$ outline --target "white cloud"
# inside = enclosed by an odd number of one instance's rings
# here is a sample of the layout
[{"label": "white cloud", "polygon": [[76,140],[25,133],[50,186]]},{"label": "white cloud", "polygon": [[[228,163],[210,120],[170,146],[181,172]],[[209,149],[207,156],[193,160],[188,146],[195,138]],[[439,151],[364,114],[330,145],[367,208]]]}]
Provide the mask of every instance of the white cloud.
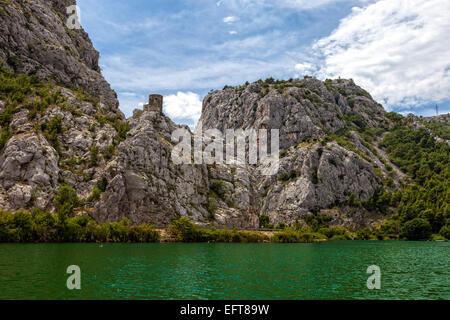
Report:
[{"label": "white cloud", "polygon": [[236,21],[237,21],[238,18],[234,16],[227,16],[229,17],[225,17],[223,20],[224,23],[230,24]]},{"label": "white cloud", "polygon": [[299,63],[295,65],[296,77],[301,77],[307,75],[312,75],[317,69],[312,64],[308,63],[304,62],[306,63]]},{"label": "white cloud", "polygon": [[431,0],[427,1],[415,0],[382,0],[363,8],[354,8],[351,14],[340,22],[339,27],[329,36],[319,41],[313,46],[324,59],[324,64],[317,76],[324,77],[337,77],[352,78],[390,109],[394,107],[418,106],[428,102],[436,102],[450,98],[450,47],[448,43],[450,31],[450,0]]},{"label": "white cloud", "polygon": [[192,120],[195,124],[200,117],[202,109],[202,102],[200,99],[199,95],[192,92],[177,92],[177,95],[171,95],[164,97],[164,112],[170,117],[174,119],[187,119]]},{"label": "white cloud", "polygon": [[[256,80],[260,77],[265,76],[278,76],[284,73],[289,73],[293,60],[287,61],[283,60],[269,61],[259,60],[253,57],[249,57],[245,58],[240,55],[233,59],[229,59],[222,61],[207,59],[203,61],[194,61],[189,65],[183,65],[176,69],[170,66],[158,67],[139,65],[134,62],[133,57],[107,56],[103,58],[105,63],[108,67],[103,71],[106,77],[118,91],[148,92],[151,88],[151,92],[157,92],[171,90],[193,91],[194,90],[209,90],[213,88],[222,88],[225,84],[232,85],[242,84],[246,80]],[[253,46],[248,49],[256,50]],[[218,52],[216,48],[213,52]]]},{"label": "white cloud", "polygon": [[236,35],[237,33],[237,31],[236,31],[232,30],[234,31],[229,31],[229,34],[232,35]]}]

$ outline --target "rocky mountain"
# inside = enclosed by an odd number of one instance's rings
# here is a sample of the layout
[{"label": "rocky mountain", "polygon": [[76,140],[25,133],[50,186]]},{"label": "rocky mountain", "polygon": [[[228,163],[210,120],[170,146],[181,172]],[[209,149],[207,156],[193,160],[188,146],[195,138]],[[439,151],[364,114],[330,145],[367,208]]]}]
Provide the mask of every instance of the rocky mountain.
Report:
[{"label": "rocky mountain", "polygon": [[[0,76],[0,208],[11,211],[36,208],[55,210],[54,198],[60,187],[66,185],[74,189],[83,201],[78,210],[79,214],[87,214],[99,222],[118,221],[125,217],[134,223],[149,222],[159,226],[168,224],[174,218],[189,217],[198,224],[222,227],[257,228],[262,215],[269,217],[271,224],[291,224],[327,216],[329,223],[355,229],[381,222],[394,208],[382,213],[367,206],[355,205],[372,201],[383,191],[394,191],[409,179],[402,170],[392,163],[379,143],[396,124],[395,119],[364,90],[350,80],[339,79],[322,81],[312,78],[277,81],[270,79],[212,92],[204,98],[201,120],[203,129],[280,129],[280,166],[277,174],[269,176],[261,175],[261,165],[189,164],[175,164],[170,156],[176,143],[170,138],[175,129],[188,128],[176,124],[163,114],[153,109],[136,110],[128,120],[121,113],[114,93],[101,74],[98,64],[98,55],[85,31],[66,27],[67,7],[75,1],[54,0],[14,1],[0,0],[0,61],[3,65]],[[411,116],[412,123],[435,134],[439,120],[424,120]],[[448,142],[446,135],[435,138]],[[448,117],[441,120],[448,125]]]},{"label": "rocky mountain", "polygon": [[[378,159],[376,149],[361,137],[357,130],[364,130],[366,134],[384,130],[389,127],[389,122],[382,107],[372,99],[368,93],[349,80],[329,80],[322,82],[313,78],[307,78],[302,80],[278,81],[271,79],[211,93],[205,99],[201,120],[204,128],[218,128],[223,131],[232,128],[280,128],[281,157],[279,174],[272,176],[256,176],[253,185],[254,212],[267,215],[276,224],[281,222],[292,223],[314,210],[329,209],[345,203],[352,194],[362,201],[368,200],[382,184],[382,180],[387,174],[384,164]],[[344,210],[330,210],[337,223],[359,223],[363,220],[368,223],[377,218],[364,211],[364,217],[348,219]],[[253,168],[249,167],[248,171],[253,172]]]},{"label": "rocky mountain", "polygon": [[0,61],[14,69],[17,73],[35,75],[42,79],[52,79],[59,83],[69,87],[82,90],[98,99],[107,110],[118,113],[118,102],[109,85],[100,73],[100,68],[98,64],[99,54],[93,47],[88,35],[83,29],[68,29],[70,15],[66,9],[76,4],[76,0],[40,0],[36,1],[20,0],[1,0],[0,6]]},{"label": "rocky mountain", "polygon": [[[10,210],[37,207],[53,210],[53,198],[60,185],[67,184],[76,188],[81,197],[88,197],[96,181],[100,177],[107,158],[112,156],[118,144],[123,138],[126,123],[123,115],[118,108],[118,102],[112,90],[101,74],[98,64],[99,54],[93,47],[88,35],[82,30],[70,30],[66,25],[66,7],[72,5],[74,1],[2,1],[0,3],[0,60],[2,64],[0,105],[2,114],[1,128],[2,138],[2,149],[0,155],[0,207]],[[103,157],[96,154],[109,154]]]}]

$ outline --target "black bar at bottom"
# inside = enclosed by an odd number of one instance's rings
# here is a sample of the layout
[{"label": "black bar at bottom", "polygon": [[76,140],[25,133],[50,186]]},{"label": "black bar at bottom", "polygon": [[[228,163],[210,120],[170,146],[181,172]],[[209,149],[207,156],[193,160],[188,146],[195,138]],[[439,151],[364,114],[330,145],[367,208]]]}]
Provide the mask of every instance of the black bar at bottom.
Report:
[{"label": "black bar at bottom", "polygon": [[300,319],[316,315],[322,317],[350,316],[351,315],[361,317],[387,316],[391,317],[397,314],[403,318],[407,315],[428,310],[432,313],[441,311],[445,314],[450,304],[446,301],[233,301],[194,301],[0,301],[0,310],[11,309],[17,317],[22,312],[41,312],[48,315],[58,315],[58,319],[64,320],[66,316],[71,317],[99,316],[103,319],[107,316],[127,319],[137,314],[145,315],[147,319],[239,319],[258,319],[262,320],[281,319]]}]

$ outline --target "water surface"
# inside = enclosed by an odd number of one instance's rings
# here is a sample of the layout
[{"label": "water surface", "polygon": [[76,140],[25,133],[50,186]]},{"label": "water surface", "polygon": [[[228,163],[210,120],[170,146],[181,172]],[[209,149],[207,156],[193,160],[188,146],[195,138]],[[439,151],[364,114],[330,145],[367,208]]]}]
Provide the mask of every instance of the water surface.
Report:
[{"label": "water surface", "polygon": [[[191,244],[183,243],[159,244],[0,244],[0,299],[450,299],[449,265],[450,259],[450,243],[375,241],[329,241],[315,244]],[[69,265],[78,265],[81,269],[82,290],[78,291],[69,291],[66,286],[67,275],[66,270]],[[378,265],[382,271],[381,290],[368,290],[366,284],[367,279],[366,268],[371,265]]]}]

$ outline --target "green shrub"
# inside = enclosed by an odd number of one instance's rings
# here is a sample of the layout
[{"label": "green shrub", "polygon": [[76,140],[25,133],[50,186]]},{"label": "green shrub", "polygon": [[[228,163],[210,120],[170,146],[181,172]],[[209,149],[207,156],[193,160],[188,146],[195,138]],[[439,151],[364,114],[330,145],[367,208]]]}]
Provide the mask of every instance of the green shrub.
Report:
[{"label": "green shrub", "polygon": [[319,182],[318,174],[317,171],[313,171],[312,174],[312,183],[314,184],[318,184]]},{"label": "green shrub", "polygon": [[319,233],[325,235],[327,238],[332,239],[350,239],[350,237],[347,230],[343,228],[337,228],[323,227],[318,230]]},{"label": "green shrub", "polygon": [[348,240],[347,236],[345,235],[341,235],[337,234],[339,235],[335,235],[330,238],[332,240]]},{"label": "green shrub", "polygon": [[[24,101],[25,97],[32,93],[32,89],[41,86],[41,84],[37,77],[33,76],[23,75],[16,76],[13,71],[8,71],[0,62],[0,97],[12,103],[21,103]],[[7,59],[11,62],[18,57],[11,57]]]},{"label": "green shrub", "polygon": [[280,180],[285,182],[293,180],[300,176],[301,174],[300,170],[293,170],[288,173],[282,173],[279,178]]},{"label": "green shrub", "polygon": [[139,243],[140,242],[147,243],[154,242],[158,242],[160,238],[160,236],[159,232],[155,231],[152,226],[147,224],[142,224],[144,225],[130,227],[128,234],[129,240],[129,242],[135,242]]},{"label": "green shrub", "polygon": [[210,186],[210,190],[220,198],[223,200],[226,192],[223,181],[220,180],[216,180],[215,182],[214,180]]},{"label": "green shrub", "polygon": [[446,238],[441,235],[437,235],[433,234],[430,239],[432,241],[443,241],[447,240]]},{"label": "green shrub", "polygon": [[215,216],[215,212],[217,208],[216,204],[214,200],[214,199],[209,198],[208,201],[207,210],[209,213],[210,214],[209,217],[210,220],[214,220]]},{"label": "green shrub", "polygon": [[277,229],[285,229],[286,228],[286,224],[284,222],[280,222],[277,227]]},{"label": "green shrub", "polygon": [[299,232],[288,228],[282,231],[276,233],[272,236],[271,241],[277,243],[309,243],[314,242],[320,240],[326,240],[326,236],[319,233]]},{"label": "green shrub", "polygon": [[436,135],[447,140],[450,140],[450,124],[447,122],[433,122],[423,121],[422,123],[427,127],[433,131]]},{"label": "green shrub", "polygon": [[324,82],[324,83],[327,88],[327,90],[332,91],[334,87],[333,88],[333,83],[331,79],[326,79]]},{"label": "green shrub", "polygon": [[23,210],[22,210],[15,212],[13,215],[12,223],[13,225],[13,229],[17,230],[17,235],[21,242],[33,241],[33,228],[32,217],[30,212]]},{"label": "green shrub", "polygon": [[400,221],[391,219],[393,220],[387,219],[389,220],[384,221],[380,229],[381,234],[390,238],[398,238],[399,233],[400,235],[401,228]]},{"label": "green shrub", "polygon": [[182,218],[172,221],[172,222],[168,230],[171,237],[176,241],[191,242],[261,242],[269,240],[267,236],[259,233],[233,230],[218,230],[214,228],[206,229],[202,229],[192,223],[189,218]]},{"label": "green shrub", "polygon": [[98,180],[97,185],[98,189],[99,188],[101,192],[105,192],[108,185],[108,181],[107,181],[106,177],[103,176],[102,178]]},{"label": "green shrub", "polygon": [[370,229],[366,227],[366,228],[359,230],[356,233],[356,239],[361,240],[369,240],[373,238],[374,236],[374,232]]},{"label": "green shrub", "polygon": [[351,193],[348,199],[346,204],[349,206],[354,207],[360,207],[362,204],[360,200],[356,198],[356,196],[352,193]]},{"label": "green shrub", "polygon": [[332,217],[328,215],[324,215],[319,213],[319,210],[313,210],[312,214],[309,214],[304,216],[304,220],[313,231],[317,231],[321,228],[325,228],[328,227],[328,222],[332,221]]},{"label": "green shrub", "polygon": [[100,199],[102,191],[96,186],[95,185],[92,191],[87,200],[89,202],[91,202]]},{"label": "green shrub", "polygon": [[169,227],[168,231],[172,238],[178,241],[189,242],[196,242],[202,240],[201,233],[199,229],[195,224],[191,222],[190,218],[184,217],[173,221]]},{"label": "green shrub", "polygon": [[409,240],[428,240],[432,233],[431,225],[427,220],[419,218],[415,218],[415,219],[408,221],[402,226],[401,231],[401,235]]},{"label": "green shrub", "polygon": [[99,159],[98,154],[99,156],[99,148],[95,145],[97,144],[93,144],[90,149],[90,154],[89,167],[95,167],[97,164]]},{"label": "green shrub", "polygon": [[450,152],[450,147],[442,142],[436,142],[425,129],[421,128],[417,130],[411,128],[402,116],[390,113],[386,116],[395,123],[395,128],[387,134],[380,144],[386,151],[391,161],[414,180],[415,184],[403,185],[400,192],[396,192],[392,199],[391,205],[398,205],[394,217],[402,224],[417,218],[422,218],[428,221],[432,228],[432,233],[439,233],[445,222],[450,216],[448,185],[450,174],[450,167],[448,163]]},{"label": "green shrub", "polygon": [[8,142],[12,135],[12,131],[8,129],[4,129],[2,126],[0,133],[0,150],[2,150],[5,146],[7,142]]},{"label": "green shrub", "polygon": [[346,96],[348,95],[346,91],[346,90],[341,87],[340,88],[339,86],[338,91],[341,95]]},{"label": "green shrub", "polygon": [[115,151],[115,146],[113,145],[109,145],[107,149],[104,153],[103,155],[106,160],[110,160],[114,155]]},{"label": "green shrub", "polygon": [[289,229],[279,232],[277,232],[272,236],[271,241],[277,243],[296,243],[300,242],[300,233],[297,232]]},{"label": "green shrub", "polygon": [[348,102],[349,106],[353,109],[355,105],[355,100],[353,99],[349,99]]},{"label": "green shrub", "polygon": [[352,113],[344,115],[344,118],[349,126],[355,125],[360,129],[365,129],[366,127],[366,123],[364,119],[360,114],[355,113]]},{"label": "green shrub", "polygon": [[129,132],[131,128],[129,124],[127,122],[123,121],[118,118],[116,118],[113,122],[113,126],[117,132],[118,134],[119,143],[125,140],[128,132]]},{"label": "green shrub", "polygon": [[63,133],[62,118],[58,116],[57,116],[53,118],[47,123],[42,123],[40,127],[41,131],[43,132],[44,136],[57,152],[59,155],[61,152],[60,144],[57,137]]},{"label": "green shrub", "polygon": [[450,240],[450,225],[445,225],[447,226],[443,226],[440,230],[439,234],[444,237],[448,240]]},{"label": "green shrub", "polygon": [[66,218],[72,216],[75,208],[80,205],[80,201],[76,192],[74,189],[67,186],[61,186],[57,194],[54,198],[55,207],[59,217],[61,221],[59,222],[64,222]]},{"label": "green shrub", "polygon": [[259,216],[259,224],[260,228],[267,228],[270,223],[270,217],[266,215],[263,214]]},{"label": "green shrub", "polygon": [[11,122],[15,112],[15,108],[10,104],[8,104],[2,111],[0,115],[0,126],[3,127],[7,127],[9,126]]}]

